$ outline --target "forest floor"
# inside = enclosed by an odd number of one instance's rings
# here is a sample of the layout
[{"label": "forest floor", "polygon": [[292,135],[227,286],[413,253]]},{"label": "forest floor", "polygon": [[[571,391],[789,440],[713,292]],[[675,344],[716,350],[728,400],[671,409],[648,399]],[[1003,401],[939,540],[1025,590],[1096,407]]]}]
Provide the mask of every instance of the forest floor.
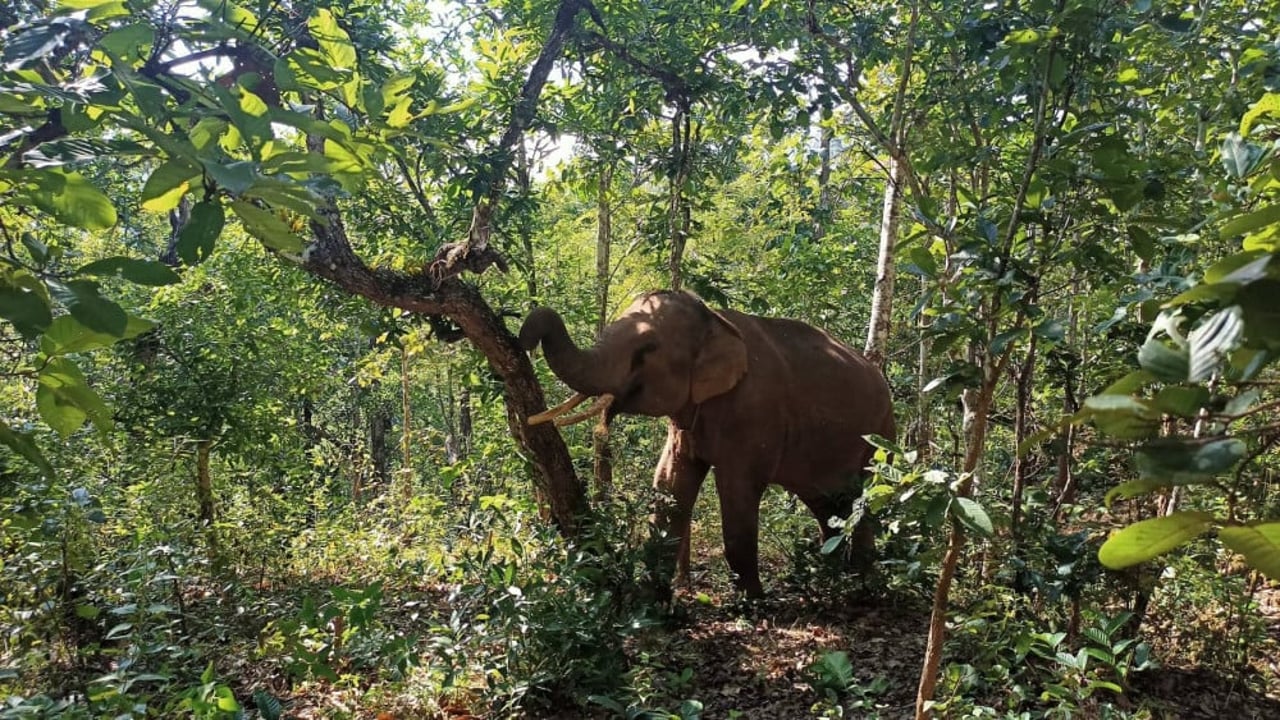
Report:
[{"label": "forest floor", "polygon": [[[717,598],[696,587],[685,599],[690,612],[684,624],[667,638],[668,664],[692,669],[687,695],[703,701],[707,720],[723,718],[817,718],[812,706],[822,697],[811,685],[808,667],[826,651],[844,651],[848,656],[864,695],[845,696],[845,718],[911,718],[929,618],[928,609],[914,603],[833,604],[778,590],[763,602],[748,608],[728,597]],[[1143,706],[1156,718],[1258,720],[1280,718],[1280,658],[1273,656],[1255,659],[1252,672],[1261,675],[1253,685],[1267,688],[1261,691],[1203,669],[1180,664],[1177,657],[1158,657],[1161,666],[1133,676],[1133,691],[1118,699],[1104,691],[1095,696],[1098,704],[1080,709],[1075,718],[1102,717],[1106,701],[1128,711]],[[1270,590],[1262,598],[1272,640],[1280,640],[1280,590]],[[864,702],[863,708],[849,709],[851,700]],[[997,705],[1001,698],[987,697],[982,702]],[[948,689],[939,685],[940,700]],[[702,592],[701,602],[692,599]]]}]

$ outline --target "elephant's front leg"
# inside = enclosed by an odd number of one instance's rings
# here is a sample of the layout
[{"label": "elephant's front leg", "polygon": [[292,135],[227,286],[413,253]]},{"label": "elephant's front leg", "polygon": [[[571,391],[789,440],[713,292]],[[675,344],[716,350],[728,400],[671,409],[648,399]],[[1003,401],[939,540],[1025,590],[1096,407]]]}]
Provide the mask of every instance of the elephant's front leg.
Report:
[{"label": "elephant's front leg", "polygon": [[709,465],[693,456],[691,439],[688,432],[678,428],[671,422],[668,426],[668,437],[655,472],[654,484],[659,492],[656,517],[658,527],[678,540],[676,563],[676,578],[678,583],[687,583],[689,578],[691,521],[693,508],[702,484],[709,470]]},{"label": "elephant's front leg", "polygon": [[749,471],[736,471],[716,466],[716,483],[720,504],[725,555],[738,587],[751,597],[763,596],[763,589],[759,578],[758,555],[759,507],[766,484],[755,480]]}]

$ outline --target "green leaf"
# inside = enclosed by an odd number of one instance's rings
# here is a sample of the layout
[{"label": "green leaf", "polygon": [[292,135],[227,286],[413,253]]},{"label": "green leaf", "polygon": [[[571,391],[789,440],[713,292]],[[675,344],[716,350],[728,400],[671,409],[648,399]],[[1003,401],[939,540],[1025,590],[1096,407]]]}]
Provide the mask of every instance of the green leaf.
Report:
[{"label": "green leaf", "polygon": [[1264,116],[1280,119],[1280,94],[1274,93],[1266,93],[1242,116],[1239,131],[1242,136],[1247,136],[1257,120]]},{"label": "green leaf", "polygon": [[1222,163],[1228,174],[1234,178],[1240,179],[1249,175],[1264,154],[1262,148],[1244,140],[1237,133],[1230,133],[1224,140],[1220,150]]},{"label": "green leaf", "polygon": [[[76,45],[76,38],[90,36],[93,31],[83,19],[72,17],[57,17],[43,23],[33,23],[17,28],[5,38],[4,44],[0,46],[0,71],[14,71],[40,63],[63,47]],[[22,18],[22,12],[17,17]]]},{"label": "green leaf", "polygon": [[120,337],[124,334],[129,317],[119,305],[101,296],[96,283],[85,280],[70,280],[66,284],[49,281],[48,285],[51,295],[67,308],[73,318],[92,330]]},{"label": "green leaf", "polygon": [[226,190],[233,195],[238,196],[254,184],[258,176],[254,162],[240,161],[223,164],[206,160],[204,164],[205,170],[218,186]]},{"label": "green leaf", "polygon": [[1127,396],[1117,395],[1097,395],[1087,399],[1077,418],[1092,420],[1104,434],[1123,439],[1136,439],[1148,437],[1154,434],[1158,427],[1158,414],[1147,401]]},{"label": "green leaf", "polygon": [[1179,511],[1167,516],[1154,518],[1135,523],[1111,535],[1098,552],[1099,561],[1105,566],[1112,569],[1123,569],[1149,560],[1173,549],[1197,537],[1209,529],[1213,517],[1206,513],[1195,511]]},{"label": "green leaf", "polygon": [[958,519],[966,527],[984,537],[990,537],[994,535],[994,530],[991,520],[980,504],[970,498],[964,497],[955,497],[950,508],[952,515]]},{"label": "green leaf", "polygon": [[281,720],[284,715],[284,710],[280,701],[272,695],[263,690],[259,689],[254,691],[252,698],[254,705],[264,720]]},{"label": "green leaf", "polygon": [[44,456],[31,438],[30,434],[14,430],[0,417],[0,444],[4,444],[16,453],[33,464],[49,479],[54,479],[55,472],[52,466]]},{"label": "green leaf", "polygon": [[80,268],[77,272],[84,275],[105,276],[119,276],[132,283],[147,286],[163,286],[181,282],[181,277],[169,267],[161,262],[117,256],[93,262]]},{"label": "green leaf", "polygon": [[333,13],[326,9],[318,9],[307,23],[312,35],[318,42],[324,61],[328,67],[340,70],[354,69],[357,57],[349,36],[339,25]]},{"label": "green leaf", "polygon": [[931,252],[926,248],[919,245],[914,245],[908,253],[911,260],[920,271],[923,276],[929,278],[937,278],[938,268],[936,260]]},{"label": "green leaf", "polygon": [[167,212],[178,205],[182,197],[190,188],[190,181],[201,174],[200,169],[180,160],[172,160],[159,165],[149,177],[141,193],[142,209],[152,212]]},{"label": "green leaf", "polygon": [[1136,392],[1146,385],[1155,381],[1156,377],[1146,370],[1136,370],[1128,373],[1105,388],[1098,395],[1129,395]]},{"label": "green leaf", "polygon": [[1181,382],[1188,380],[1189,370],[1189,356],[1185,349],[1169,347],[1166,343],[1155,337],[1150,337],[1139,350],[1138,358],[1140,366],[1161,380],[1168,382]]},{"label": "green leaf", "polygon": [[1280,349],[1280,302],[1276,302],[1280,295],[1280,280],[1266,278],[1245,285],[1237,294],[1235,299],[1242,310],[1246,336],[1248,344],[1256,348]]},{"label": "green leaf", "polygon": [[232,209],[240,219],[246,231],[261,241],[267,247],[280,251],[294,253],[302,250],[302,240],[291,232],[288,225],[272,212],[257,207],[247,202],[237,200],[231,203]]},{"label": "green leaf", "polygon": [[108,198],[78,173],[65,173],[55,170],[33,170],[22,173],[29,184],[16,194],[14,200],[19,205],[32,205],[47,213],[63,224],[90,230],[108,229],[117,223],[117,213]]},{"label": "green leaf", "polygon": [[1202,386],[1173,385],[1162,388],[1153,399],[1154,406],[1162,412],[1187,418],[1195,417],[1204,406],[1209,402],[1210,396],[1208,389]]},{"label": "green leaf", "polygon": [[1267,267],[1273,258],[1273,254],[1263,251],[1252,251],[1233,254],[1213,264],[1204,274],[1204,282],[1208,284],[1225,283],[1247,283],[1267,276]]},{"label": "green leaf", "polygon": [[1202,444],[1194,442],[1188,442],[1178,438],[1163,438],[1151,442],[1137,450],[1134,456],[1135,466],[1141,476],[1159,478],[1168,484],[1185,484],[1210,478],[1231,468],[1245,455],[1247,448],[1244,442],[1236,438],[1225,438]]},{"label": "green leaf", "polygon": [[1267,226],[1280,223],[1280,204],[1275,204],[1235,217],[1221,227],[1220,236],[1224,239],[1229,239],[1235,236],[1246,234]]},{"label": "green leaf", "polygon": [[1219,531],[1218,536],[1227,547],[1244,556],[1249,565],[1255,568],[1273,580],[1280,580],[1280,521],[1260,524],[1226,526]]},{"label": "green leaf", "polygon": [[215,242],[220,235],[225,223],[225,211],[220,201],[215,198],[195,204],[187,223],[180,232],[176,248],[179,256],[187,265],[195,265],[207,258],[212,252]]},{"label": "green leaf", "polygon": [[1027,28],[1009,32],[1005,38],[1005,42],[1011,45],[1018,45],[1033,44],[1039,42],[1042,37],[1040,32],[1031,28]]},{"label": "green leaf", "polygon": [[111,55],[132,62],[145,60],[149,54],[154,43],[154,34],[151,26],[145,23],[137,23],[124,26],[105,35],[98,41],[98,45]]},{"label": "green leaf", "polygon": [[282,208],[314,220],[318,220],[322,218],[317,211],[318,206],[323,202],[322,198],[303,185],[288,181],[269,178],[262,178],[245,192],[243,197],[260,199],[272,207]]},{"label": "green leaf", "polygon": [[1104,506],[1109,509],[1114,500],[1119,499],[1123,500],[1147,494],[1161,488],[1168,487],[1171,483],[1158,478],[1142,478],[1125,482],[1107,492],[1104,498]]},{"label": "green leaf", "polygon": [[15,274],[12,279],[7,279],[0,275],[0,318],[7,320],[27,339],[33,339],[46,329],[53,320],[48,300],[40,289],[40,281],[23,271],[21,275]]},{"label": "green leaf", "polygon": [[37,408],[45,422],[62,436],[66,437],[81,427],[88,418],[98,429],[105,432],[112,427],[110,411],[102,400],[88,385],[80,369],[69,358],[56,357],[49,360],[39,371],[36,398]]},{"label": "green leaf", "polygon": [[130,316],[123,334],[119,336],[106,333],[97,332],[86,327],[72,316],[64,315],[54,320],[41,338],[41,352],[51,356],[83,352],[110,346],[122,339],[132,338],[155,327],[155,323],[141,318]]},{"label": "green leaf", "polygon": [[1236,305],[1214,314],[1192,330],[1188,336],[1189,356],[1189,366],[1188,379],[1197,382],[1207,379],[1216,371],[1228,353],[1238,345],[1244,330],[1244,324],[1241,309]]}]

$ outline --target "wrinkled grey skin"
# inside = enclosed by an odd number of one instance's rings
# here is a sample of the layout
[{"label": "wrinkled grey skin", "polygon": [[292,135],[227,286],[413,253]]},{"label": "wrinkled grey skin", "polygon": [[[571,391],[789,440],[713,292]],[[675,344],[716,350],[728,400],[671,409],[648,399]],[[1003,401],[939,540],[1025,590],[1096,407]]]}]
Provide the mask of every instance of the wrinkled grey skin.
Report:
[{"label": "wrinkled grey skin", "polygon": [[[845,516],[874,450],[862,437],[874,433],[891,439],[896,435],[889,388],[881,371],[858,353],[812,326],[793,320],[765,318],[732,311],[713,311],[691,294],[657,291],[638,298],[618,320],[605,327],[596,345],[581,349],[572,342],[558,313],[545,307],[533,310],[522,326],[519,340],[530,351],[541,344],[552,371],[573,390],[589,395],[614,394],[606,420],[619,412],[670,418],[667,441],[655,473],[655,485],[675,501],[657,516],[660,524],[679,540],[677,578],[687,580],[691,510],[708,471],[714,467],[721,510],[725,556],[740,588],[753,596],[763,593],[758,570],[758,517],[761,498],[768,484],[777,484],[798,496],[818,519],[824,539],[834,534],[827,521],[833,516]],[[869,529],[857,534],[861,551],[874,552]]]}]

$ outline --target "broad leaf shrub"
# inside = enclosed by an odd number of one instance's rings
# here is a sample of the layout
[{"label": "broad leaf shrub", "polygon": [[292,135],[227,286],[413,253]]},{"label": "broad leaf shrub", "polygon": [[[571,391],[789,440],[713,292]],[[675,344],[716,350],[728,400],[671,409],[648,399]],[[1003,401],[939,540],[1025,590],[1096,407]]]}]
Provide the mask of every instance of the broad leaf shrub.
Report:
[{"label": "broad leaf shrub", "polygon": [[1114,533],[1098,551],[1102,564],[1118,570],[1145,562],[1209,533],[1263,574],[1280,581],[1280,510],[1266,491],[1264,466],[1280,438],[1280,426],[1275,421],[1280,400],[1275,390],[1274,363],[1280,356],[1280,160],[1275,148],[1280,126],[1280,94],[1267,93],[1244,114],[1237,131],[1224,137],[1218,150],[1224,175],[1212,195],[1219,211],[1216,221],[1205,224],[1206,232],[1216,230],[1223,240],[1238,241],[1238,250],[1207,267],[1198,283],[1163,304],[1153,301],[1143,309],[1156,315],[1137,357],[1139,367],[1091,398],[1069,422],[1091,422],[1103,436],[1132,448],[1136,478],[1116,486],[1106,495],[1106,504],[1162,493],[1196,502],[1195,509],[1178,509],[1171,502],[1163,515],[1135,522]]}]

